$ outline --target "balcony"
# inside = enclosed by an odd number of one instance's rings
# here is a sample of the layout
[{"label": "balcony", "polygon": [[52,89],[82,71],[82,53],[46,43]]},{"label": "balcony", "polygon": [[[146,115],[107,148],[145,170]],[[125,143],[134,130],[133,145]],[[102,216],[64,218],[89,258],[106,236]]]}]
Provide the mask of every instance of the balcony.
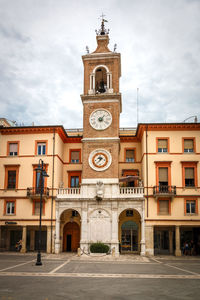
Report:
[{"label": "balcony", "polygon": [[[27,190],[27,197],[29,197],[31,199],[39,199],[40,197],[40,190],[42,189],[38,188],[34,188],[36,187],[32,188],[28,187]],[[43,194],[42,195],[43,199],[47,200],[47,199],[49,196],[49,188],[45,187],[43,190]]]},{"label": "balcony", "polygon": [[120,193],[119,197],[122,198],[122,197],[124,198],[128,198],[136,196],[137,197],[143,197],[144,195],[144,187],[120,187],[119,190],[119,195]]},{"label": "balcony", "polygon": [[176,194],[176,186],[169,186],[161,185],[159,186],[154,186],[153,189],[153,193],[154,197],[158,198],[163,197],[174,197]]},{"label": "balcony", "polygon": [[[144,196],[144,187],[119,187],[119,185],[114,186],[116,187],[106,186],[104,187],[103,198],[122,198],[124,199],[129,198],[136,198],[136,199],[145,197]],[[84,185],[80,188],[59,188],[57,192],[57,198],[60,199],[79,199],[84,198],[91,199],[95,199],[97,193],[96,189],[96,185],[85,187]]]}]

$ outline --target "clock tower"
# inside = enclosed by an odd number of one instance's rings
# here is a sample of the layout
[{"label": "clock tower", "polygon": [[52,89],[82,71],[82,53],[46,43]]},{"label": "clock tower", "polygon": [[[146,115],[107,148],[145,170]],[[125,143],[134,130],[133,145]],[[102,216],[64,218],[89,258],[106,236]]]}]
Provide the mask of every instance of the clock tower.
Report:
[{"label": "clock tower", "polygon": [[121,74],[121,59],[120,54],[109,50],[108,46],[109,42],[109,31],[105,29],[105,24],[106,20],[102,19],[100,30],[96,31],[97,49],[93,52],[82,56],[84,67],[84,89],[81,97],[83,105],[83,137],[82,141],[83,145],[83,159],[82,182],[82,186],[96,184],[97,182],[101,182],[105,185],[118,185],[119,170],[118,169],[119,145],[119,121],[121,109],[121,95],[119,91],[119,81]]}]

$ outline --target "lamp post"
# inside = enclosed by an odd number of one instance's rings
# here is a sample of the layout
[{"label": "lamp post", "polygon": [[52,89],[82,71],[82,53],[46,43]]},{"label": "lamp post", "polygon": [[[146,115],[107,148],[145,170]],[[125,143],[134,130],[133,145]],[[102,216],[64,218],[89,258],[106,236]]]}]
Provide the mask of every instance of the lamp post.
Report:
[{"label": "lamp post", "polygon": [[37,175],[36,177],[36,189],[38,188],[38,184],[39,184],[40,190],[40,208],[39,225],[39,238],[37,258],[36,265],[42,265],[41,258],[41,251],[40,253],[41,247],[41,228],[42,210],[42,199],[44,187],[44,177],[49,177],[49,176],[46,172],[45,167],[44,169],[44,164],[42,159],[40,159],[39,162],[38,167],[34,170],[38,173],[36,174],[40,174],[39,179],[39,181]]}]

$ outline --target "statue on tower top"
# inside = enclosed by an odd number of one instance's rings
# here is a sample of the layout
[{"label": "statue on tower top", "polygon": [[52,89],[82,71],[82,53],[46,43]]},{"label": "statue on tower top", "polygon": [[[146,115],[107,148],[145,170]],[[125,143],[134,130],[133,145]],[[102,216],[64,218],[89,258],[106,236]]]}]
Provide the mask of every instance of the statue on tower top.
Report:
[{"label": "statue on tower top", "polygon": [[101,28],[99,30],[95,30],[97,35],[108,35],[109,33],[109,28],[108,30],[104,28],[106,27],[105,26],[104,23],[109,21],[105,20],[107,19],[104,19],[105,15],[102,13],[101,17],[100,15],[101,19]]}]

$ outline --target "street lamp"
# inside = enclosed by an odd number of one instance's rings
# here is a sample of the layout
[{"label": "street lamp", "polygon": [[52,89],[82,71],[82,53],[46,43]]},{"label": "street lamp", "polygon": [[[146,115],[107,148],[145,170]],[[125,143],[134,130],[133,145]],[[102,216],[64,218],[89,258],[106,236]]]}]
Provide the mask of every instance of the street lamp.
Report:
[{"label": "street lamp", "polygon": [[44,169],[44,164],[42,159],[40,159],[39,162],[38,166],[35,170],[39,176],[38,178],[36,175],[36,185],[39,185],[35,187],[37,188],[40,187],[40,210],[39,227],[39,238],[38,249],[36,265],[42,265],[41,258],[41,251],[40,253],[41,247],[41,228],[42,210],[42,199],[44,187],[44,177],[49,177],[49,176],[46,172],[45,167]]}]

